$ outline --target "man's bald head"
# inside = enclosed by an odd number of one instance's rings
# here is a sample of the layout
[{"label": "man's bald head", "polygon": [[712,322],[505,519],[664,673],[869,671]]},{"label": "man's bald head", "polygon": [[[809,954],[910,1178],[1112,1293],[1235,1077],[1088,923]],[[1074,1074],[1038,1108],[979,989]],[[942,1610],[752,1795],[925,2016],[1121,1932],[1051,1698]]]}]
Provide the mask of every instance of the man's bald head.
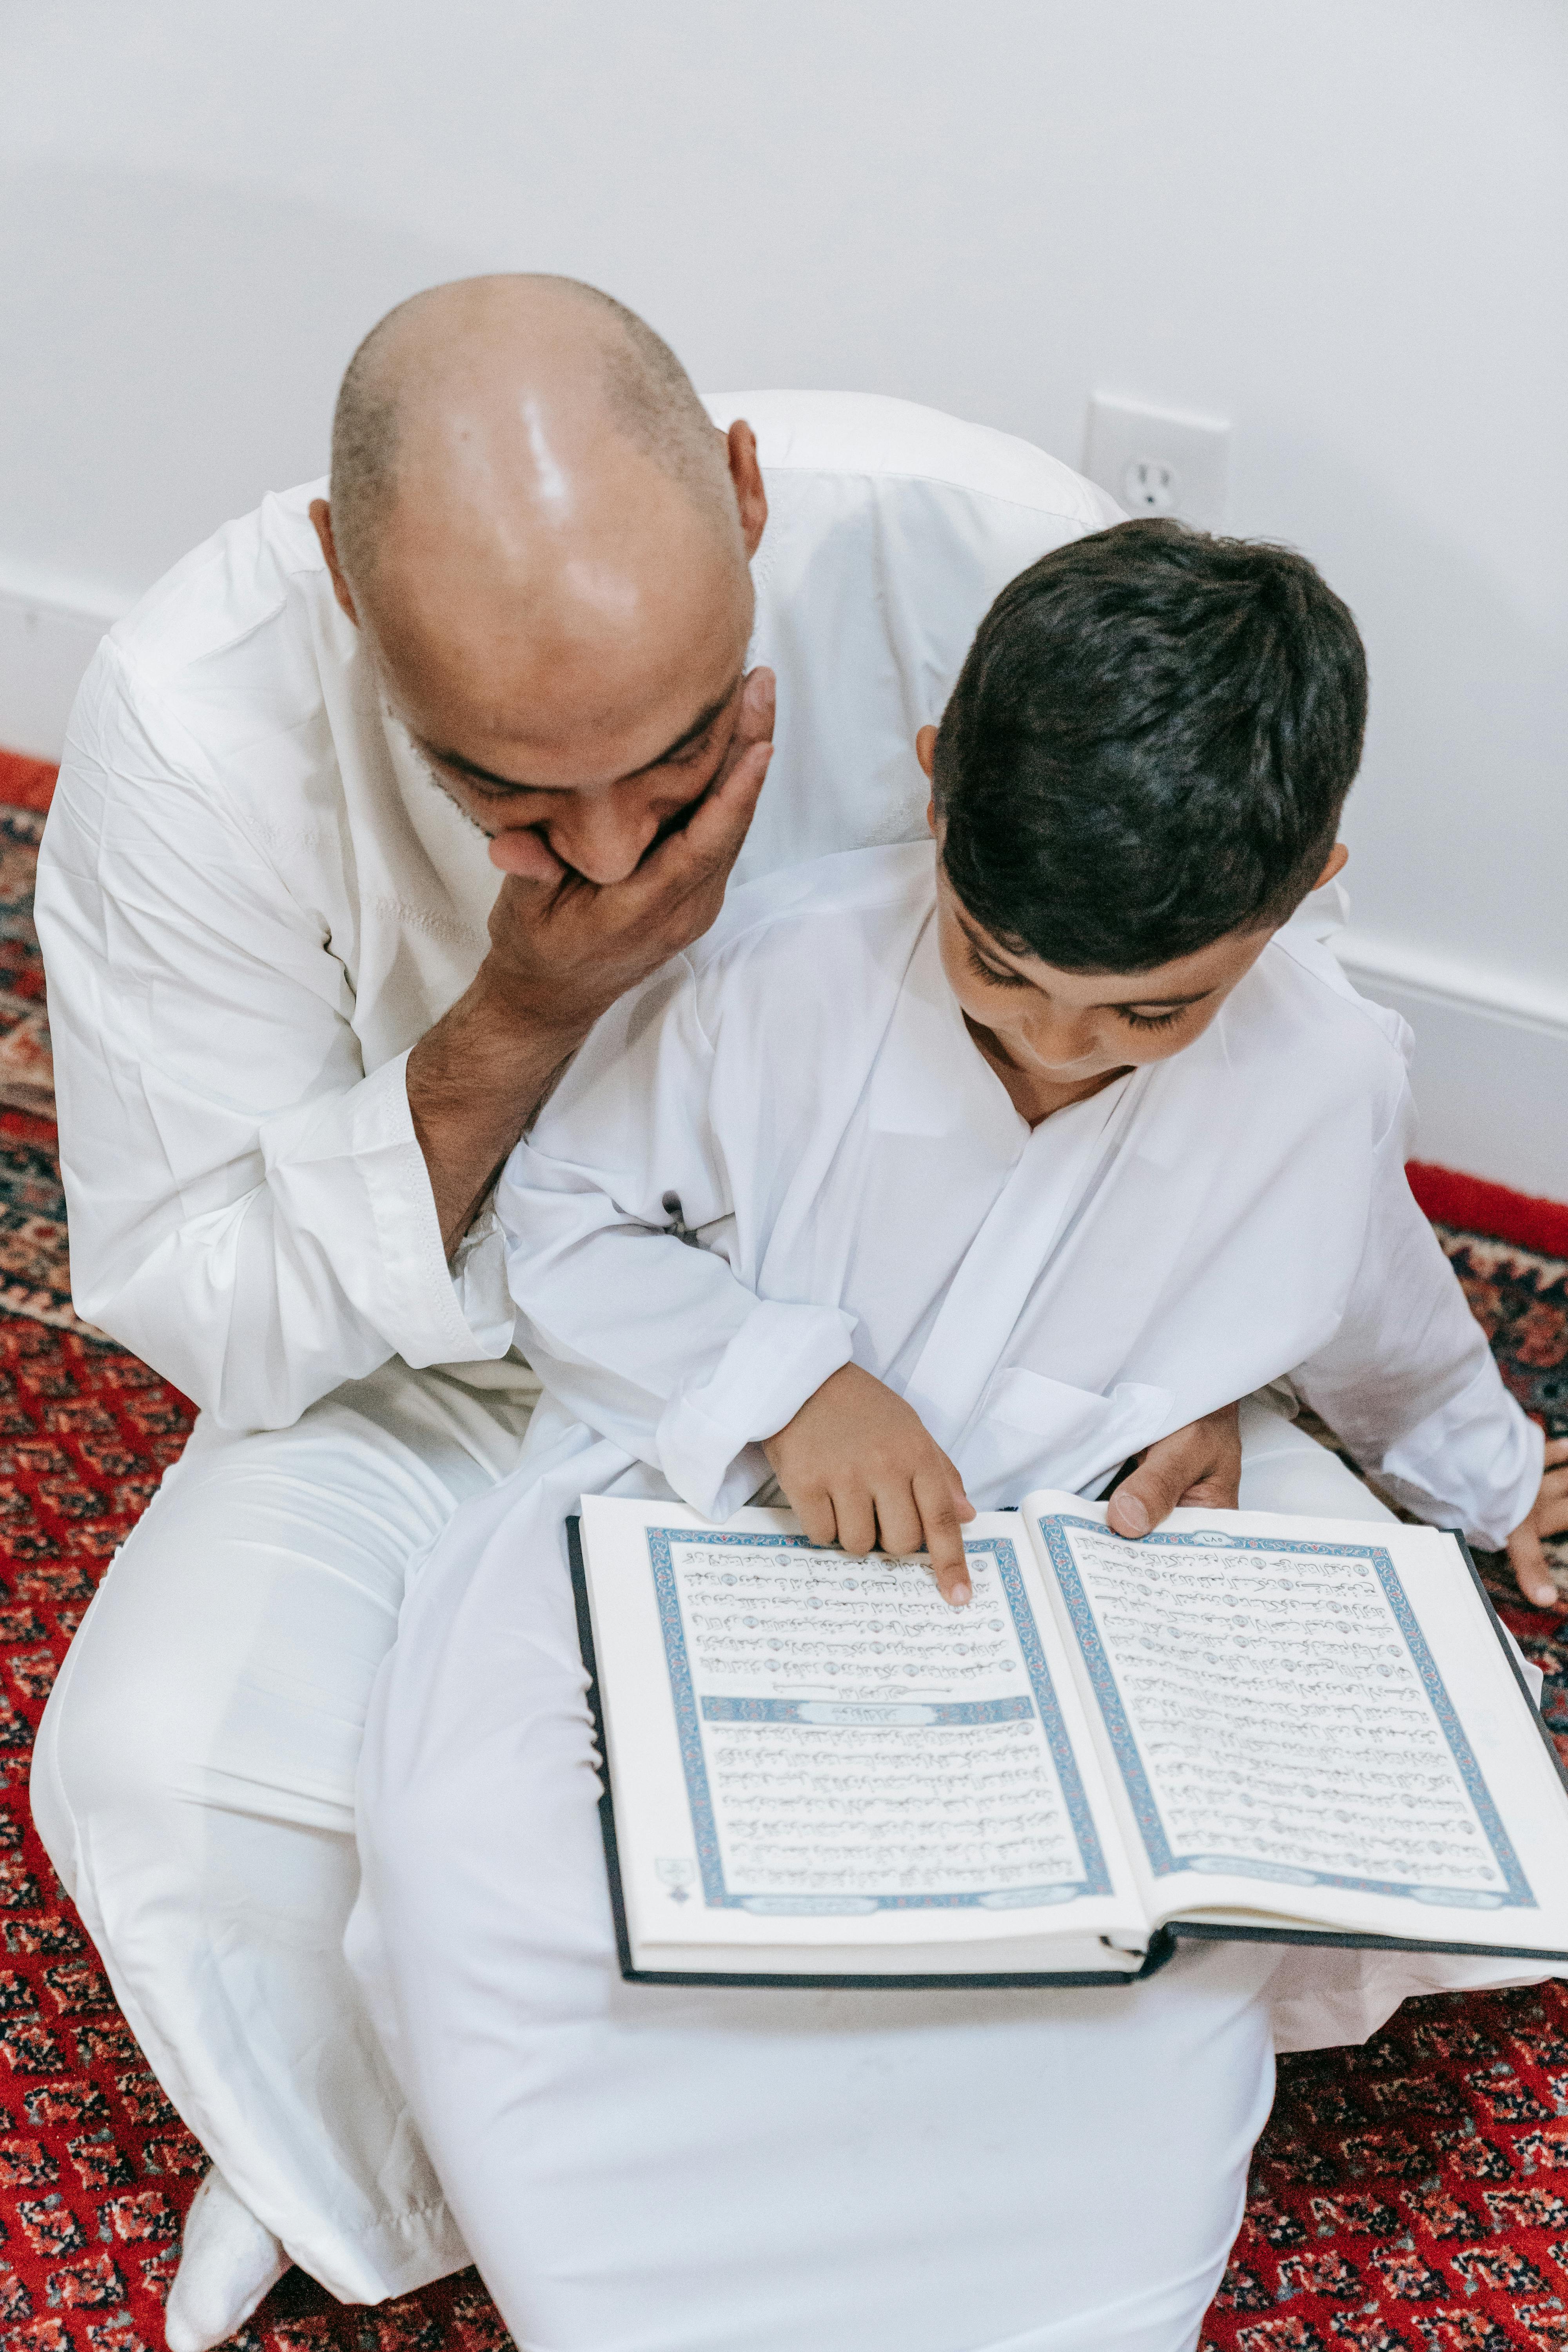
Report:
[{"label": "man's bald head", "polygon": [[[509,388],[523,395],[541,375],[569,378],[584,423],[596,421],[623,438],[717,519],[733,510],[723,445],[680,362],[662,338],[616,299],[581,281],[556,276],[517,274],[456,281],[416,295],[386,315],[359,345],[343,377],[332,421],[331,493],[337,547],[346,571],[367,587],[377,565],[383,533],[399,498],[399,454],[415,452],[432,424],[478,370],[504,404]],[[529,433],[521,396],[511,420],[525,445]]]},{"label": "man's bald head", "polygon": [[448,793],[488,832],[540,830],[562,862],[603,879],[700,795],[733,731],[753,605],[748,563],[765,521],[766,501],[750,426],[714,427],[668,346],[616,300],[570,278],[521,275],[462,280],[416,296],[386,317],[354,354],[334,421],[331,501],[311,509],[341,604],[363,633],[387,699]]}]

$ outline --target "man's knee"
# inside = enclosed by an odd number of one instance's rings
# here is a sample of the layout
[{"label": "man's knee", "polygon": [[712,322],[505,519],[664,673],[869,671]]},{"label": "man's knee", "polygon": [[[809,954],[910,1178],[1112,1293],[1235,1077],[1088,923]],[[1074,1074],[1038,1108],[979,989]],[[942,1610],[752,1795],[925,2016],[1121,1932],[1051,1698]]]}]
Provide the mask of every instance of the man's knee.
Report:
[{"label": "man's knee", "polygon": [[395,1636],[408,1559],[440,1526],[451,1505],[445,1486],[421,1478],[418,1460],[353,1414],[316,1415],[295,1431],[237,1438],[198,1436],[115,1558],[68,1653],[41,1726],[34,1772],[34,1810],[44,1842],[66,1884],[77,1891],[84,1841],[114,1839],[159,1852],[196,1836],[196,1818],[205,1807],[349,1834],[360,1732],[376,1668]]},{"label": "man's knee", "polygon": [[1388,1522],[1394,1516],[1345,1463],[1283,1414],[1257,1396],[1241,1402],[1242,1465],[1239,1507],[1299,1515]]},{"label": "man's knee", "polygon": [[[33,1816],[47,1852],[73,1898],[79,1898],[82,1852],[95,1842],[114,1837],[116,1822],[134,1817],[145,1834],[177,1804],[187,1776],[202,1693],[186,1643],[166,1643],[167,1612],[142,1612],[123,1607],[120,1587],[127,1546],[110,1565],[103,1586],[77,1633],[47,1704],[35,1748],[30,1787]],[[152,1552],[147,1580],[156,1587],[161,1530],[157,1502],[129,1540],[142,1553]],[[133,1560],[130,1575],[140,1583],[142,1562]]]}]

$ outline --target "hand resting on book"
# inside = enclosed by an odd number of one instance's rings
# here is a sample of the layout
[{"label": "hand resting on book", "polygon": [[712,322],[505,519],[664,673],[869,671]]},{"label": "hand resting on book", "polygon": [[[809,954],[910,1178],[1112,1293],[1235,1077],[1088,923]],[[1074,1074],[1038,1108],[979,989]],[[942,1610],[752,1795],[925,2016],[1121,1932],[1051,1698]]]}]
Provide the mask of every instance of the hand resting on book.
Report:
[{"label": "hand resting on book", "polygon": [[[894,1557],[927,1549],[938,1588],[954,1607],[968,1603],[971,1592],[961,1528],[975,1516],[959,1472],[905,1400],[853,1362],[832,1375],[763,1448],[804,1531],[815,1544],[836,1544],[858,1558],[878,1549]],[[1237,1408],[1231,1403],[1148,1447],[1110,1499],[1110,1523],[1114,1532],[1134,1539],[1146,1534],[1178,1507],[1215,1509],[1237,1507],[1241,1456]]]},{"label": "hand resting on book", "polygon": [[1109,1499],[1109,1523],[1113,1532],[1137,1540],[1160,1525],[1173,1508],[1231,1509],[1237,1507],[1241,1459],[1238,1406],[1233,1402],[1176,1431],[1142,1452],[1134,1470],[1116,1486]]}]

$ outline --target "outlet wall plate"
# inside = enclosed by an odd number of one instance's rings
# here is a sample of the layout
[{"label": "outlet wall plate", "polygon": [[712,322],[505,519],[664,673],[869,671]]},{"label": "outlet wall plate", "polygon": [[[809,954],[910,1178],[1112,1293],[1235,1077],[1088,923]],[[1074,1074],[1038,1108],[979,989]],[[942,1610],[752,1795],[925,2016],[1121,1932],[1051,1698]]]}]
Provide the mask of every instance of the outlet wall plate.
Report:
[{"label": "outlet wall plate", "polygon": [[1209,530],[1224,530],[1227,500],[1230,425],[1226,422],[1165,411],[1098,394],[1089,402],[1084,471],[1131,516],[1165,514]]}]

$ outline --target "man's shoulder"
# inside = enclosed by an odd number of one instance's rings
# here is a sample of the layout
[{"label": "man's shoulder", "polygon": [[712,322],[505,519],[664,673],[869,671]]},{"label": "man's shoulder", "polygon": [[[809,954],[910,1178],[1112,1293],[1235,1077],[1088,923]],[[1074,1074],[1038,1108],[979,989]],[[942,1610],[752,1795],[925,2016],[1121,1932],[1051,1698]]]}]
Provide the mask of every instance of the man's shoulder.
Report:
[{"label": "man's shoulder", "polygon": [[310,502],[325,486],[312,483],[269,496],[252,512],[226,523],[166,572],[110,632],[103,651],[128,698],[164,707],[194,738],[218,752],[234,747],[234,738],[295,730],[321,705],[321,640],[329,608],[335,614],[330,582],[309,515]]},{"label": "man's shoulder", "polygon": [[704,395],[710,415],[723,428],[740,417],[751,424],[757,436],[759,459],[766,473],[873,478],[929,484],[1055,517],[1082,531],[1097,530],[1122,519],[1118,509],[1098,488],[1046,451],[1017,436],[917,404],[881,394],[836,392],[754,391]]},{"label": "man's shoulder", "polygon": [[1292,1094],[1342,1097],[1352,1093],[1392,1102],[1406,1087],[1411,1033],[1400,1015],[1359,995],[1325,941],[1303,925],[1290,924],[1274,936],[1244,985],[1226,1006],[1226,1048],[1233,1060],[1270,1064]]}]

